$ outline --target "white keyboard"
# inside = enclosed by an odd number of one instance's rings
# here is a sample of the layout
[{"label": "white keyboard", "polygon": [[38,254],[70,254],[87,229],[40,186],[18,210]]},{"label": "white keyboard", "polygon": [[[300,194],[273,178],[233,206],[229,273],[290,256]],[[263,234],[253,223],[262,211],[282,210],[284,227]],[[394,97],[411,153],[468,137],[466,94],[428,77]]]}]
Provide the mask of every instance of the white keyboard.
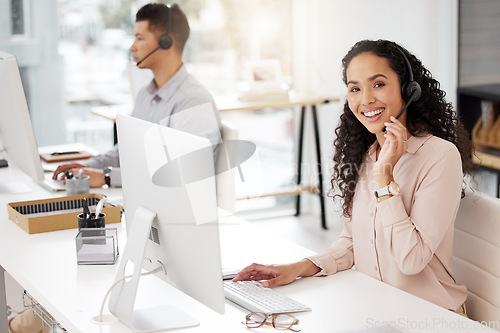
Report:
[{"label": "white keyboard", "polygon": [[52,174],[45,174],[44,180],[40,181],[40,184],[46,188],[52,191],[64,191],[67,189],[63,180],[56,180],[52,179]]},{"label": "white keyboard", "polygon": [[223,281],[225,296],[226,298],[243,307],[252,312],[260,312],[268,314],[291,313],[310,311],[310,308],[286,296],[281,294],[270,288],[264,288],[259,282],[253,281],[244,281],[232,282],[231,280]]}]

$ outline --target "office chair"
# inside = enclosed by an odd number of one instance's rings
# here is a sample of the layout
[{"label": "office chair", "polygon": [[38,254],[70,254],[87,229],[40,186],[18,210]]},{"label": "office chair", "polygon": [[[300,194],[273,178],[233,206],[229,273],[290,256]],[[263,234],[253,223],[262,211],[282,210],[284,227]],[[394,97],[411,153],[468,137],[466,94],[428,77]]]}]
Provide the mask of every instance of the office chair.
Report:
[{"label": "office chair", "polygon": [[231,124],[225,121],[222,121],[222,134],[223,142],[220,147],[219,154],[216,164],[216,177],[217,195],[218,207],[219,207],[229,212],[234,213],[235,209],[236,199],[235,188],[236,184],[235,179],[235,167],[228,169],[229,161],[234,161],[237,159],[233,156],[229,156],[229,151],[225,142],[226,141],[231,141],[232,145],[239,136],[238,130]]},{"label": "office chair", "polygon": [[467,285],[468,293],[466,308],[469,318],[480,322],[485,321],[492,321],[497,322],[500,317],[500,200],[480,192],[469,190],[461,201],[454,227],[454,247],[451,265],[458,284]]}]

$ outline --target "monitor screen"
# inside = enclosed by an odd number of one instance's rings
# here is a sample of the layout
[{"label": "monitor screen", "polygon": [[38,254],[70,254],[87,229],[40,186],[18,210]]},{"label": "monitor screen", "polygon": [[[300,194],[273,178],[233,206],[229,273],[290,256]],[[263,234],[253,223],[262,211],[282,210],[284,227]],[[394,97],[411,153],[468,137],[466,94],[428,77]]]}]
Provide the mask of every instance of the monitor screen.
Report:
[{"label": "monitor screen", "polygon": [[[209,140],[204,138],[127,116],[117,116],[117,123],[125,216],[127,231],[127,244],[120,265],[130,257],[138,256],[142,259],[139,264],[144,270],[151,271],[161,266],[165,269],[155,275],[216,311],[220,313],[224,313],[224,297],[223,293],[215,177],[214,171],[213,148]],[[123,321],[127,321],[118,314],[116,308],[124,302],[119,290],[110,299],[110,311]],[[149,212],[152,217],[150,222],[143,212]],[[188,313],[190,309],[181,309]],[[130,323],[125,323],[130,326],[135,325]]]},{"label": "monitor screen", "polygon": [[44,175],[33,130],[28,107],[22,83],[18,64],[16,59],[13,55],[0,51],[0,144],[3,150],[5,150],[9,164],[14,165],[29,176],[36,181],[43,181]]}]

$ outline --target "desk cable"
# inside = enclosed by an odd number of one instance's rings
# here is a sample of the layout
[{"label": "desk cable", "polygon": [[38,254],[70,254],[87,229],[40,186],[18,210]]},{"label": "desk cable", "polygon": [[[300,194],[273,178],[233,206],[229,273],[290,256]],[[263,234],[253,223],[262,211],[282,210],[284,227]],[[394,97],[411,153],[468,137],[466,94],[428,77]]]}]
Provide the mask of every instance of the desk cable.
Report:
[{"label": "desk cable", "polygon": [[[102,323],[103,310],[107,299],[114,288],[121,282],[133,276],[133,274],[130,274],[119,279],[113,283],[106,293],[102,302],[99,314],[99,322]],[[154,274],[165,269],[164,268],[163,266],[160,266],[155,269],[151,271],[139,274],[141,275],[139,276],[144,276]]]}]

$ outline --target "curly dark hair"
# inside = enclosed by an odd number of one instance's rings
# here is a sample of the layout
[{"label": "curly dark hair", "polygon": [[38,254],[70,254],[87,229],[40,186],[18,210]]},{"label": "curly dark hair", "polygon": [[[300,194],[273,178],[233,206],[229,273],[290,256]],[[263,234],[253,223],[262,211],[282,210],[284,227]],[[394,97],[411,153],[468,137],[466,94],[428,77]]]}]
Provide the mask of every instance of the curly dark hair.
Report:
[{"label": "curly dark hair", "polygon": [[[408,70],[402,51],[406,55],[413,71],[413,79],[420,84],[422,92],[420,99],[410,104],[407,110],[407,130],[414,136],[424,135],[428,133],[446,140],[454,144],[460,153],[462,161],[462,169],[465,174],[471,173],[473,167],[471,157],[472,145],[468,134],[453,110],[452,105],[445,100],[446,93],[440,89],[440,84],[422,64],[420,60],[404,48],[393,42],[385,40],[364,40],[356,43],[342,60],[343,70],[343,82],[347,84],[346,71],[352,59],[363,53],[369,53],[387,59],[389,65],[396,73],[401,84],[407,81],[409,76]],[[350,109],[346,100],[339,124],[335,130],[336,138],[334,142],[335,149],[333,174],[331,182],[333,190],[339,190],[332,196],[340,198],[343,202],[344,216],[351,217],[354,194],[364,156],[376,139],[375,135],[369,132],[358,120]]]}]

